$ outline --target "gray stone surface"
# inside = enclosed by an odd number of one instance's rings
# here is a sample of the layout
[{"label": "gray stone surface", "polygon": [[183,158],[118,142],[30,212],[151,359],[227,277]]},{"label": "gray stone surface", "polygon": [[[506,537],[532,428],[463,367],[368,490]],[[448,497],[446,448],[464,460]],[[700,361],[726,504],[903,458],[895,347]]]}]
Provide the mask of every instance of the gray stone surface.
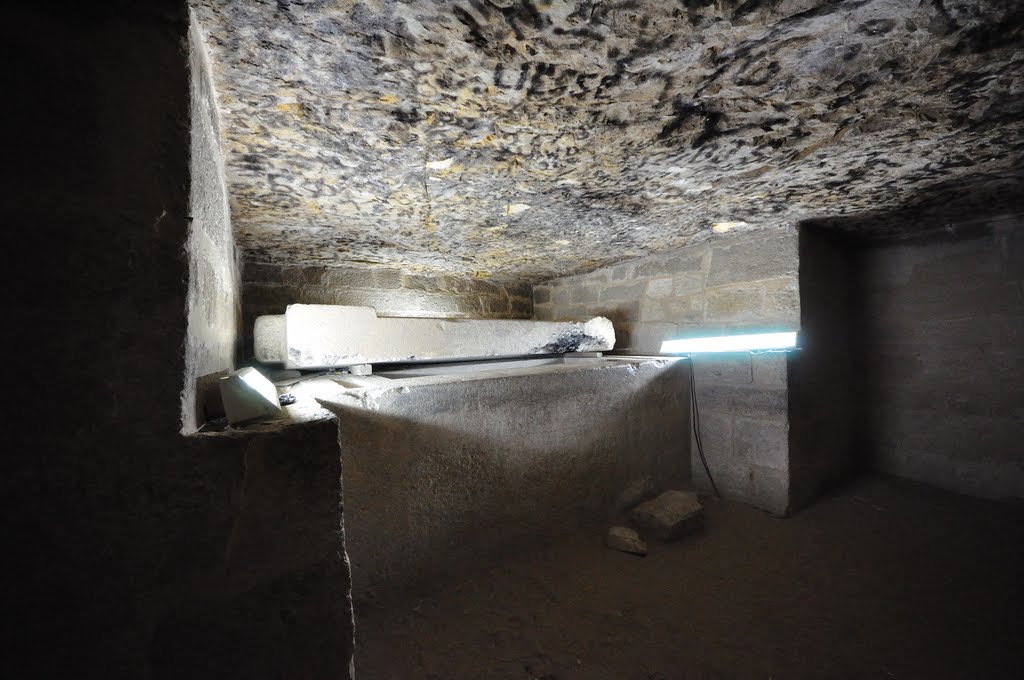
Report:
[{"label": "gray stone surface", "polygon": [[689,475],[686,368],[679,362],[648,361],[639,363],[601,360],[591,367],[552,366],[511,371],[394,381],[390,389],[362,391],[326,405],[338,414],[344,471],[346,545],[352,564],[356,598],[367,598],[438,578],[540,540],[555,539],[581,524],[611,519],[624,492],[643,487],[649,478],[662,488],[686,486]]},{"label": "gray stone surface", "polygon": [[[779,375],[778,364],[790,361],[789,353],[754,354],[736,353],[696,359],[696,393],[700,416],[700,430],[706,459],[717,488],[725,498],[744,502],[776,515],[788,515],[792,510],[790,480],[791,453],[789,447],[790,411],[785,374]],[[691,438],[691,468],[695,486],[709,493],[712,489],[698,455],[695,441]],[[775,371],[761,370],[765,366],[773,366]]]},{"label": "gray stone surface", "polygon": [[990,498],[1024,498],[1024,459],[1021,443],[1024,432],[1024,362],[1021,349],[1024,336],[1024,237],[1024,219],[1017,217],[972,224],[973,238],[869,246],[857,255],[859,305],[854,310],[853,323],[860,328],[860,348],[856,369],[864,401],[856,427],[862,435],[862,447],[877,470],[933,484],[959,492]]},{"label": "gray stone surface", "polygon": [[[638,353],[659,353],[662,341],[680,337],[734,333],[746,330],[799,330],[801,311],[798,275],[799,252],[796,230],[786,229],[773,234],[743,232],[722,234],[679,250],[571,277],[549,281],[537,289],[549,291],[552,302],[535,307],[543,318],[567,318],[600,309],[616,325],[617,347]],[[725,497],[747,503],[781,516],[790,512],[788,432],[789,400],[787,389],[789,359],[786,353],[701,355],[693,360],[705,451],[714,479]],[[601,303],[574,306],[560,303],[581,288],[600,291]],[[693,479],[701,490],[712,491],[696,452],[695,442],[691,441]],[[668,279],[673,283],[671,296],[665,297]]]},{"label": "gray stone surface", "polygon": [[622,552],[642,556],[647,555],[648,549],[647,544],[643,541],[635,530],[627,527],[617,526],[609,527],[606,537],[606,544],[608,548]]},{"label": "gray stone surface", "polygon": [[[1001,0],[938,2],[797,0],[784,2],[485,2],[419,0],[315,3],[194,0],[212,53],[224,130],[232,210],[238,242],[253,261],[301,264],[410,265],[423,269],[541,279],[683,246],[718,221],[743,221],[773,229],[797,220],[900,207],[930,191],[948,213],[1020,201],[1023,104],[1018,93],[1019,5]],[[875,224],[881,230],[907,229],[897,222]],[[974,191],[950,191],[969,181]]]},{"label": "gray stone surface", "polygon": [[[825,230],[802,226],[800,233],[801,340],[803,349],[792,355],[788,368],[790,430],[789,434],[791,507],[795,509],[806,505],[830,487],[841,483],[854,471],[863,455],[864,399],[858,392],[859,373],[854,368],[855,356],[864,351],[859,335],[862,331],[854,316],[858,274],[853,262],[851,245]],[[788,377],[775,374],[784,381]]]},{"label": "gray stone surface", "polygon": [[255,680],[352,677],[353,630],[342,518],[341,476],[336,424],[327,420],[279,432],[230,436],[182,436],[182,393],[191,320],[188,315],[190,212],[190,95],[187,15],[182,2],[154,2],[116,5],[12,7],[0,31],[2,43],[19,56],[9,91],[21,103],[18,133],[8,139],[9,160],[19,170],[7,179],[5,221],[32,227],[8,232],[12,294],[4,307],[9,325],[23,335],[17,343],[39,357],[59,358],[53,385],[23,390],[5,404],[6,452],[0,459],[0,497],[4,505],[4,557],[5,675],[29,678],[192,679],[245,677]]},{"label": "gray stone surface", "polygon": [[210,66],[198,27],[193,23],[189,29],[190,109],[190,156],[189,235],[185,246],[189,254],[188,325],[185,348],[185,383],[182,393],[182,433],[192,433],[206,421],[205,392],[196,388],[202,377],[215,372],[234,370],[241,312],[241,287],[220,143],[220,125]]},{"label": "gray stone surface", "polygon": [[630,518],[634,523],[660,540],[667,541],[674,540],[697,530],[703,526],[703,508],[695,493],[669,489],[655,498],[640,504],[631,511]]},{"label": "gray stone surface", "polygon": [[[789,228],[770,233],[744,232],[721,235],[675,251],[580,275],[549,281],[535,289],[547,302],[537,302],[538,318],[559,319],[598,314],[611,318],[621,339],[617,347],[639,353],[657,353],[664,339],[747,329],[792,330],[799,328],[800,313],[797,236],[795,230]],[[615,278],[613,272],[622,272],[622,278]]]}]

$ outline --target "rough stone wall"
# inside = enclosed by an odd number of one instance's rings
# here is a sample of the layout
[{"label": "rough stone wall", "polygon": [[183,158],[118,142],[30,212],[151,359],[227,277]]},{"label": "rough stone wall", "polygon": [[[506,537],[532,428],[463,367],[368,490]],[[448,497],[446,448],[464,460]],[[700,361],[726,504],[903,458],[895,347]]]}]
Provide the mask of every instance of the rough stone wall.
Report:
[{"label": "rough stone wall", "polygon": [[[239,244],[259,262],[336,265],[354,261],[537,281],[684,246],[718,220],[743,220],[775,228],[809,218],[896,208],[929,191],[942,197],[947,212],[973,200],[1021,204],[1020,164],[1024,147],[1024,98],[1019,96],[1021,3],[1013,0],[854,0],[635,0],[609,3],[590,0],[337,0],[330,2],[193,0],[210,45],[228,138],[228,172]],[[948,180],[975,183],[975,193],[934,189]]]},{"label": "rough stone wall", "polygon": [[[533,288],[536,319],[573,319],[598,314],[611,318],[617,331],[616,350],[657,354],[664,339],[725,333],[741,329],[796,330],[800,321],[797,233],[794,229],[725,234],[673,252],[635,260],[586,274],[548,282]],[[702,423],[702,439],[710,468],[723,494],[781,515],[789,510],[787,381],[784,355],[752,355],[744,353],[696,360],[696,384]],[[704,488],[710,488],[693,444],[693,480]]]},{"label": "rough stone wall", "polygon": [[0,458],[0,497],[4,505],[6,674],[25,678],[347,678],[353,646],[341,528],[340,472],[334,424],[328,421],[275,434],[237,438],[184,437],[180,435],[187,318],[190,105],[186,11],[176,2],[109,6],[11,8],[0,39],[20,57],[7,89],[21,104],[19,132],[8,141],[9,160],[19,171],[8,178],[6,220],[26,227],[9,232],[11,298],[4,307],[13,344],[47,366],[45,378],[21,386],[5,406],[5,455]]},{"label": "rough stone wall", "polygon": [[331,408],[338,414],[345,474],[347,546],[352,563],[356,599],[384,596],[396,588],[420,584],[528,545],[554,539],[583,524],[603,525],[610,516],[655,493],[687,483],[689,475],[687,371],[681,362],[650,361],[642,363],[603,363],[589,368],[562,366],[436,378],[416,378]]},{"label": "rough stone wall", "polygon": [[799,237],[800,248],[801,350],[790,354],[788,369],[790,428],[790,476],[792,504],[797,508],[812,500],[828,487],[839,482],[858,465],[861,460],[864,400],[857,389],[858,373],[855,369],[855,357],[864,350],[856,338],[861,329],[855,319],[859,302],[856,289],[855,246],[840,234],[801,225]]},{"label": "rough stone wall", "polygon": [[182,432],[194,432],[205,420],[204,386],[196,383],[205,376],[234,368],[241,317],[241,288],[237,255],[232,231],[221,149],[217,105],[205,46],[193,19],[188,30],[191,114],[190,172],[191,178],[189,202],[190,231],[186,246],[189,260],[189,283],[187,304],[188,328],[185,351],[186,364],[185,383],[182,393]]},{"label": "rough stone wall", "polygon": [[799,327],[799,306],[797,237],[794,228],[781,231],[759,231],[723,235],[668,253],[635,260],[586,274],[550,281],[534,287],[534,318],[558,320],[600,315],[613,319],[617,335],[616,348],[641,353],[658,353],[662,340],[741,329],[794,330]]},{"label": "rough stone wall", "polygon": [[1024,352],[1024,218],[1019,216],[982,223],[981,234],[956,240],[876,246],[865,249],[860,262],[864,343],[860,368],[865,380],[864,397],[869,408],[864,425],[869,431],[868,446],[877,470],[982,497],[1024,497]]},{"label": "rough stone wall", "polygon": [[341,267],[284,267],[260,264],[247,264],[243,270],[243,333],[247,355],[251,356],[253,324],[257,316],[269,314],[282,314],[288,304],[332,304],[370,306],[375,308],[379,316],[500,319],[527,319],[532,317],[533,305],[530,285],[522,283],[508,283],[458,277],[408,274],[399,270],[382,268],[364,269]]}]

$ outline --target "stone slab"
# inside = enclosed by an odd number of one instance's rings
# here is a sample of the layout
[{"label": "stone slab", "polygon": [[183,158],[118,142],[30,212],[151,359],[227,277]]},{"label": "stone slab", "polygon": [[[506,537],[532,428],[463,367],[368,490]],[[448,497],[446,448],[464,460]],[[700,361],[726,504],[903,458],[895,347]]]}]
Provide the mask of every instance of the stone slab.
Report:
[{"label": "stone slab", "polygon": [[527,320],[464,320],[409,318],[379,318],[373,308],[329,305],[310,305],[296,304],[288,307],[282,323],[279,317],[259,317],[255,325],[257,360],[270,363],[284,363],[287,368],[320,369],[372,363],[459,360],[575,352],[607,351],[614,347],[615,335],[611,320],[598,316],[585,322],[547,322]]},{"label": "stone slab", "polygon": [[658,539],[665,541],[676,539],[700,528],[703,523],[703,508],[695,493],[676,490],[671,490],[663,493],[656,498],[638,505],[631,513],[632,521]]}]

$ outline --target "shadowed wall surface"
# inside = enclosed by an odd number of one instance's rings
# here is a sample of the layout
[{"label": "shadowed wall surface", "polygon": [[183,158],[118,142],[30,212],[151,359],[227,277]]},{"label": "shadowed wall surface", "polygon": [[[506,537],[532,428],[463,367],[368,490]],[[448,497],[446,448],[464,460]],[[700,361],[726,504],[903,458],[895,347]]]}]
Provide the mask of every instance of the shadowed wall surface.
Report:
[{"label": "shadowed wall surface", "polygon": [[839,234],[804,225],[799,230],[801,318],[799,351],[792,354],[788,363],[790,472],[793,506],[799,507],[813,501],[821,492],[845,479],[863,460],[865,432],[864,412],[868,407],[858,389],[860,375],[854,363],[864,350],[858,316],[857,276],[855,260],[856,246]]},{"label": "shadowed wall surface", "polygon": [[857,254],[859,276],[857,320],[862,328],[859,367],[863,382],[861,398],[865,406],[866,452],[874,469],[961,492],[991,498],[1024,498],[1024,352],[1024,220],[1020,216],[980,221],[965,227],[966,233],[949,239],[871,246]]},{"label": "shadowed wall surface", "polygon": [[237,254],[232,231],[220,144],[220,126],[205,47],[200,39],[197,25],[190,20],[188,39],[191,114],[190,155],[189,233],[186,245],[189,257],[188,328],[185,350],[185,383],[182,394],[182,433],[193,433],[206,420],[205,403],[209,381],[234,368],[238,348],[241,307],[241,287]]},{"label": "shadowed wall surface", "polygon": [[186,438],[180,435],[187,323],[190,114],[186,8],[171,2],[109,9],[18,10],[3,24],[1,42],[21,55],[21,66],[12,70],[12,95],[22,102],[22,127],[9,144],[18,171],[7,187],[13,197],[6,218],[25,229],[13,230],[8,273],[14,282],[6,333],[23,352],[55,366],[41,385],[23,391],[6,409],[6,422],[19,428],[0,461],[0,497],[4,501],[6,641],[13,654],[4,665],[16,677],[143,678],[215,678],[347,677],[352,651],[352,627],[341,521],[341,487],[335,425],[330,421],[258,436]]}]

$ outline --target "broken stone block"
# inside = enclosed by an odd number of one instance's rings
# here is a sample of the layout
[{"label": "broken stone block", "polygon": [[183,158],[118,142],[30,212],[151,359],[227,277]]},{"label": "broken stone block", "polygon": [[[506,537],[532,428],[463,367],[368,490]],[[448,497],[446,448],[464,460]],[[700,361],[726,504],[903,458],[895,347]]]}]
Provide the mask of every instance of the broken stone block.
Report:
[{"label": "broken stone block", "polygon": [[647,545],[639,536],[635,530],[626,527],[618,526],[614,526],[609,529],[606,540],[607,547],[611,549],[631,554],[642,556],[647,555]]},{"label": "broken stone block", "polygon": [[670,490],[649,501],[642,503],[633,509],[630,516],[633,522],[662,541],[674,540],[701,527],[703,523],[703,509],[695,493],[676,490]]}]

